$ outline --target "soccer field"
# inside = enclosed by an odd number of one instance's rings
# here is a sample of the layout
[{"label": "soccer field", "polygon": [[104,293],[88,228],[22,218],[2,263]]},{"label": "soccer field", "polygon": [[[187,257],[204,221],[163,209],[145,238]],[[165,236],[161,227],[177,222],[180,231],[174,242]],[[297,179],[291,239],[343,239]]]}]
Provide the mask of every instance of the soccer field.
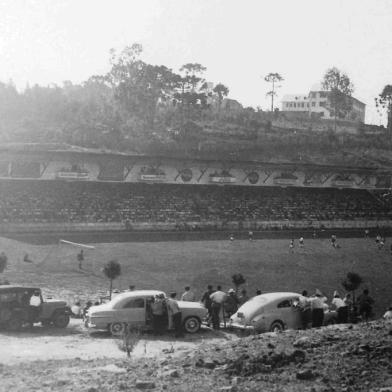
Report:
[{"label": "soccer field", "polygon": [[[252,296],[258,288],[264,292],[275,291],[301,291],[306,288],[312,294],[317,287],[330,299],[334,290],[338,290],[343,293],[341,283],[348,271],[359,273],[363,277],[364,283],[360,289],[367,287],[376,301],[375,309],[378,315],[392,303],[392,260],[389,250],[391,240],[387,239],[385,248],[378,249],[373,239],[339,239],[339,249],[334,249],[328,239],[305,239],[305,246],[299,249],[297,239],[293,254],[289,248],[289,239],[241,240],[190,241],[160,242],[112,243],[101,243],[93,244],[95,249],[85,251],[83,269],[79,271],[77,259],[78,248],[64,245],[33,245],[0,237],[0,249],[5,251],[9,259],[9,266],[3,274],[11,283],[41,286],[46,294],[66,297],[70,301],[79,298],[83,300],[96,297],[97,292],[107,290],[109,284],[103,276],[101,270],[104,263],[112,259],[118,260],[122,267],[122,275],[114,283],[114,288],[125,289],[131,284],[141,289],[154,288],[181,293],[185,285],[191,285],[197,295],[201,295],[207,284],[220,285],[226,290],[232,287],[231,276],[235,273],[241,273],[246,279],[245,287]],[[23,263],[23,257],[27,252],[33,263]]]}]

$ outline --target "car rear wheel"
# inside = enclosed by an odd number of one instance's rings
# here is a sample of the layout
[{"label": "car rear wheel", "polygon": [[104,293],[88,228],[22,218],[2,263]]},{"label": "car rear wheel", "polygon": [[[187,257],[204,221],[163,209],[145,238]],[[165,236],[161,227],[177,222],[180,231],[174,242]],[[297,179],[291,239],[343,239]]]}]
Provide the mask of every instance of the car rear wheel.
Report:
[{"label": "car rear wheel", "polygon": [[183,324],[184,330],[188,333],[195,333],[199,331],[201,326],[201,320],[194,316],[190,316],[185,319]]},{"label": "car rear wheel", "polygon": [[126,323],[116,322],[111,324],[110,323],[109,329],[110,333],[114,336],[120,336],[124,334],[126,327]]},{"label": "car rear wheel", "polygon": [[280,321],[275,321],[271,324],[270,328],[270,332],[280,332],[284,330],[284,324]]},{"label": "car rear wheel", "polygon": [[54,317],[53,322],[54,326],[58,328],[66,328],[69,323],[70,319],[69,315],[65,314],[58,314]]}]

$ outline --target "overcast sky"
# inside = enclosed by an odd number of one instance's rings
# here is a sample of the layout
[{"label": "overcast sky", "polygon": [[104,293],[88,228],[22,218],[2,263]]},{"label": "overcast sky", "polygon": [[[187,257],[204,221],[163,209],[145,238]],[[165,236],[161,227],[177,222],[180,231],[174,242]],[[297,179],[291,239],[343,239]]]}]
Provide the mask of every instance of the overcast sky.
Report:
[{"label": "overcast sky", "polygon": [[284,94],[307,93],[312,85],[319,82],[327,68],[335,66],[347,73],[356,87],[353,95],[367,104],[367,122],[380,124],[380,117],[374,108],[374,99],[388,82],[392,85],[392,0],[267,0],[35,0],[0,0],[0,81],[12,79],[20,89],[28,83],[46,85],[70,80],[76,83],[83,81],[93,74],[103,74],[109,70],[109,48],[120,49],[135,42],[141,43],[144,48],[143,59],[154,64],[163,64],[175,70],[185,63],[198,62],[207,67],[206,79],[215,83],[222,82],[230,88],[230,97],[246,105],[268,109],[269,105],[265,97],[268,87],[262,77],[270,72],[279,72],[285,79],[279,92],[279,102]]}]

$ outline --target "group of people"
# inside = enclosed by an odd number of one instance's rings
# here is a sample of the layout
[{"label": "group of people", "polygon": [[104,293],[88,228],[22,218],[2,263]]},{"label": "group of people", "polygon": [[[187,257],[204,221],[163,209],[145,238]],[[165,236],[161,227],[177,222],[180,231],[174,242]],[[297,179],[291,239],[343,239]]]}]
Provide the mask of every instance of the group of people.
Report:
[{"label": "group of people", "polygon": [[366,288],[361,295],[354,301],[352,297],[349,293],[342,299],[337,290],[333,294],[333,298],[331,302],[331,306],[327,306],[327,298],[317,288],[313,296],[308,296],[308,292],[305,289],[300,297],[297,306],[301,309],[302,323],[302,327],[305,329],[309,327],[319,327],[323,325],[325,312],[328,309],[335,310],[337,314],[337,323],[347,323],[350,321],[356,321],[357,315],[364,321],[368,321],[372,315],[372,313],[374,302],[373,298],[369,295],[369,292]]},{"label": "group of people", "polygon": [[[231,288],[226,292],[224,292],[219,284],[215,291],[212,285],[208,285],[206,290],[201,297],[201,301],[208,311],[208,317],[207,322],[215,329],[219,329],[221,318],[225,321],[227,319],[237,311],[239,307],[250,299],[247,293],[246,289],[242,289],[238,296],[237,291]],[[257,290],[255,295],[260,295],[262,290]]]},{"label": "group of people", "polygon": [[[174,329],[175,337],[183,337],[182,316],[180,308],[176,299],[177,293],[172,291],[167,299],[163,294],[158,294],[154,297],[151,297],[147,304],[148,319],[152,321],[153,332],[157,334],[162,334],[164,330],[168,329],[170,330]],[[187,291],[189,294],[189,287]]]}]

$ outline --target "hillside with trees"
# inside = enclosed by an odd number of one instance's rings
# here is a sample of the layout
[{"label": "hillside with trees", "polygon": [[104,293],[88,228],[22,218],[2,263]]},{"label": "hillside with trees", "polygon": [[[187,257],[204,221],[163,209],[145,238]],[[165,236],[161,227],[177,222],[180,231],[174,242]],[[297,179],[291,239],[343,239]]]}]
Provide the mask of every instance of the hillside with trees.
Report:
[{"label": "hillside with trees", "polygon": [[[219,81],[213,84],[204,79],[206,68],[198,63],[186,63],[176,72],[163,65],[149,64],[142,59],[142,47],[137,43],[118,53],[112,50],[110,54],[110,71],[105,75],[95,75],[79,85],[66,81],[60,86],[28,86],[22,91],[18,91],[12,82],[0,83],[0,143],[64,143],[83,147],[126,152],[206,158],[210,157],[235,160],[252,159],[263,161],[274,161],[365,165],[389,164],[392,156],[389,152],[392,143],[391,134],[382,127],[351,123],[336,118],[332,120],[322,120],[280,111],[265,111],[244,106],[232,99],[228,99],[229,88]],[[387,91],[378,98],[379,107],[390,112],[389,96]],[[340,96],[333,102],[337,113]],[[269,93],[272,99],[275,94],[274,85]]]}]

